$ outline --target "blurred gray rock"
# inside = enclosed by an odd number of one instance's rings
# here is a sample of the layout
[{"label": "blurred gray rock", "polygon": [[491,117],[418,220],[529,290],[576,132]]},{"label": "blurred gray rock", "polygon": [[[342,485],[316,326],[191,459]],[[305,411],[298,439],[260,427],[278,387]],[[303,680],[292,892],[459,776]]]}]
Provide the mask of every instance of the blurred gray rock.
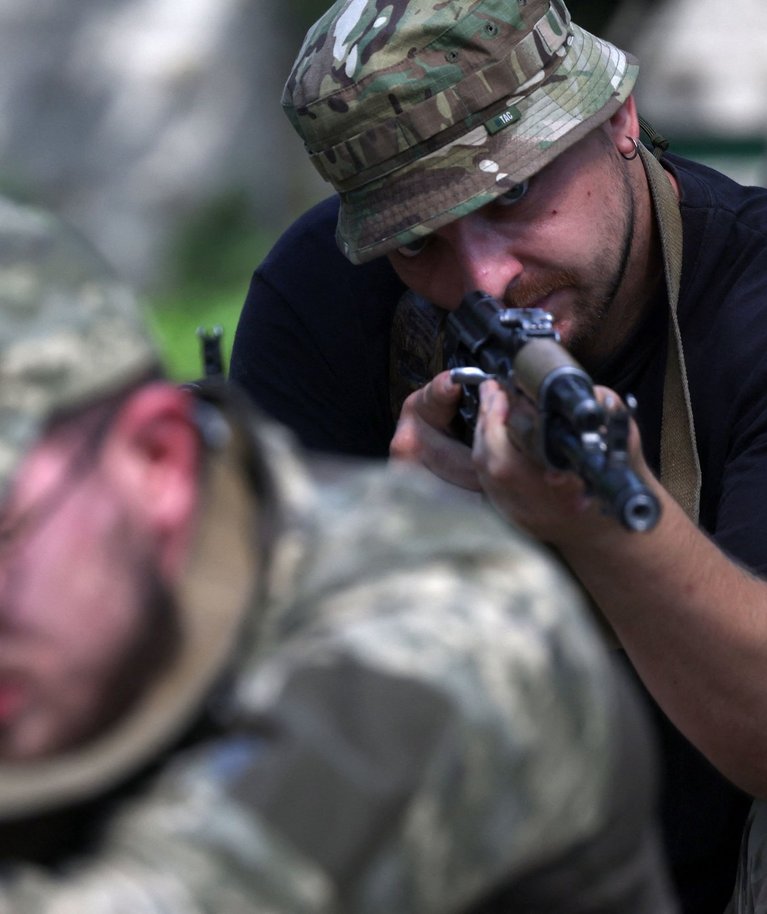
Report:
[{"label": "blurred gray rock", "polygon": [[296,29],[285,21],[285,0],[15,0],[0,0],[0,187],[51,206],[83,231],[128,279],[145,289],[162,282],[167,269],[169,244],[182,225],[211,202],[228,194],[241,195],[255,216],[277,232],[308,204],[327,192],[307,162],[299,141],[279,108],[281,89],[299,45]]},{"label": "blurred gray rock", "polygon": [[764,0],[666,0],[648,16],[641,15],[641,0],[635,0],[637,25],[641,21],[633,48],[642,63],[636,94],[640,110],[671,140],[672,148],[707,162],[746,184],[764,184],[767,180],[767,107],[764,102],[767,85],[767,31]]},{"label": "blurred gray rock", "polygon": [[651,97],[657,118],[685,130],[740,135],[744,133],[767,133],[767,108],[763,102],[767,82],[767,31],[764,0],[730,0],[726,5],[717,0],[675,0],[659,7],[653,16],[647,18],[636,43],[636,51],[647,70],[640,84],[644,96]]}]

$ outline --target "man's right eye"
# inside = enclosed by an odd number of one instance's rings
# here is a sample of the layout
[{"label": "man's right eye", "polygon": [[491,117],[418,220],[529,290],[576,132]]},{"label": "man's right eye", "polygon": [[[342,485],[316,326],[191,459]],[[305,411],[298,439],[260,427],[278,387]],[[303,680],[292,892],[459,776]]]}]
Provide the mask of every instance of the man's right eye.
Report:
[{"label": "man's right eye", "polygon": [[429,240],[429,236],[426,236],[415,239],[408,243],[397,248],[396,252],[404,257],[411,258],[417,256],[426,246]]}]

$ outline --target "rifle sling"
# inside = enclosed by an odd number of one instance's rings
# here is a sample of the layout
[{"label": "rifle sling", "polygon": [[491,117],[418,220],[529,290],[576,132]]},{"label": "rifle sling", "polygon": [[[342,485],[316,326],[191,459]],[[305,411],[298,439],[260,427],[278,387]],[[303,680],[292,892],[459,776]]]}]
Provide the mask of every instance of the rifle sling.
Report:
[{"label": "rifle sling", "polygon": [[638,149],[647,177],[660,234],[669,308],[668,344],[664,382],[661,435],[660,480],[693,522],[697,523],[699,514],[701,472],[696,443],[694,423],[682,342],[677,313],[681,274],[683,244],[681,215],[675,193],[660,162],[646,147],[640,144]]}]

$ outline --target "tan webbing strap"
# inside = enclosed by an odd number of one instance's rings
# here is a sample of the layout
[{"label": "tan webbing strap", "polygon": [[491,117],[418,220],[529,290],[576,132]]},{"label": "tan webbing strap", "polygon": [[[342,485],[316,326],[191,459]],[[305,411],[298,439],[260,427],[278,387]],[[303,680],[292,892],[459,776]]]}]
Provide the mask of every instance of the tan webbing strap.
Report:
[{"label": "tan webbing strap", "polygon": [[669,331],[662,411],[660,478],[662,483],[682,507],[693,522],[698,522],[701,479],[701,472],[697,450],[693,417],[677,310],[682,264],[682,221],[676,196],[663,168],[655,156],[645,147],[640,144],[638,148],[647,176],[660,233],[669,306]]}]

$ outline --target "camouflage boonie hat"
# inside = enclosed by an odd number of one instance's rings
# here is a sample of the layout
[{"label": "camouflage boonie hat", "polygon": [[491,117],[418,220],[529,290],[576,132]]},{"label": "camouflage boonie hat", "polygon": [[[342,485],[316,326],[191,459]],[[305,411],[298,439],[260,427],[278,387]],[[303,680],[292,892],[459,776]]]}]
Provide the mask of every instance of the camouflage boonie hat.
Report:
[{"label": "camouflage boonie hat", "polygon": [[0,495],[4,494],[10,478],[24,453],[36,442],[49,418],[56,412],[90,402],[119,389],[159,364],[159,358],[143,324],[139,307],[131,293],[110,274],[102,259],[71,229],[45,211],[0,198],[0,451]]},{"label": "camouflage boonie hat", "polygon": [[319,173],[339,191],[341,202],[337,234],[338,245],[351,262],[360,263],[390,252],[481,206],[531,176],[615,112],[630,94],[639,70],[634,58],[573,24],[561,0],[339,0],[309,31],[285,87],[282,103]]}]

